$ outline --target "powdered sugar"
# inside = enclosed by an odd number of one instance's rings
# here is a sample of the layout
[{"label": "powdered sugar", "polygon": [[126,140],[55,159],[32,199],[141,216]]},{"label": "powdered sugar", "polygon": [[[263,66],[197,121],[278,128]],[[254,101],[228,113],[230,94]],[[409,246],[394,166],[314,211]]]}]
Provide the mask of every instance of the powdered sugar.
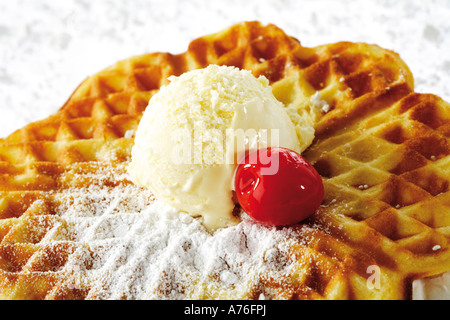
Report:
[{"label": "powdered sugar", "polygon": [[291,263],[286,252],[291,241],[298,237],[298,231],[265,227],[254,222],[244,215],[241,223],[236,226],[217,230],[214,234],[207,231],[199,219],[177,210],[153,198],[149,191],[131,184],[122,183],[113,188],[103,185],[93,185],[88,188],[63,191],[55,195],[61,205],[56,209],[63,222],[53,234],[53,241],[69,241],[77,244],[78,248],[65,267],[67,273],[72,275],[73,286],[81,288],[90,287],[88,298],[117,299],[146,299],[157,298],[161,299],[210,298],[214,295],[224,298],[242,298],[257,285],[261,275],[271,275],[275,278],[287,273]]},{"label": "powdered sugar", "polygon": [[[1,136],[5,136],[32,121],[44,118],[53,113],[62,105],[76,86],[87,76],[119,60],[140,53],[157,51],[184,52],[189,41],[206,33],[218,31],[238,21],[253,19],[276,24],[288,33],[300,39],[306,47],[344,40],[375,43],[398,52],[411,68],[415,78],[417,91],[437,94],[448,101],[450,96],[448,81],[450,73],[450,60],[446,54],[450,47],[450,21],[449,17],[450,7],[448,1],[437,0],[421,1],[354,0],[346,1],[327,0],[313,1],[243,1],[231,0],[225,8],[222,2],[197,0],[191,1],[87,1],[82,0],[54,1],[49,0],[31,1],[5,1],[0,4],[0,35],[2,42],[0,53],[0,89],[2,117],[0,121]],[[73,218],[69,222],[91,224],[97,217]],[[90,246],[83,247],[86,254],[97,247],[91,243],[100,240],[89,240]],[[123,230],[119,227],[111,234],[122,235]],[[449,284],[448,275],[440,279]],[[76,230],[84,231],[80,224]],[[72,207],[72,216],[76,215]]]},{"label": "powdered sugar", "polygon": [[313,96],[311,96],[310,100],[314,107],[318,109],[320,112],[325,113],[329,112],[330,111],[330,107],[327,102],[322,99],[321,96],[320,92],[317,91]]}]

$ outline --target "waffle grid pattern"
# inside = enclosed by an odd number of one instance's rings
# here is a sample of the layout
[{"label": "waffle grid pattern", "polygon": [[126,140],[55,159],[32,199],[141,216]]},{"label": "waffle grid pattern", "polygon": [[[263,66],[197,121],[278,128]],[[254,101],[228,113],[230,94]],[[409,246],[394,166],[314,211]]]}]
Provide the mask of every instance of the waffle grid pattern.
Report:
[{"label": "waffle grid pattern", "polygon": [[[395,299],[410,298],[410,283],[415,278],[435,275],[450,270],[449,242],[450,236],[449,200],[448,139],[450,135],[449,106],[437,97],[413,93],[413,78],[408,68],[396,54],[373,45],[345,42],[308,49],[273,25],[263,26],[256,22],[237,24],[221,32],[194,40],[184,54],[153,53],[127,59],[87,79],[75,91],[64,106],[53,116],[29,125],[0,141],[0,297],[7,299],[75,299],[130,298],[135,294],[124,287],[122,294],[107,296],[101,286],[113,286],[95,278],[108,260],[120,264],[120,256],[108,258],[108,246],[116,243],[113,237],[91,244],[96,226],[93,221],[111,225],[116,219],[134,220],[132,213],[111,213],[115,208],[110,202],[98,212],[92,211],[71,216],[67,201],[68,193],[74,203],[84,197],[78,194],[88,186],[97,186],[103,190],[122,190],[131,184],[124,177],[124,165],[129,159],[135,129],[150,98],[170,76],[212,64],[231,65],[251,70],[255,76],[264,75],[270,80],[275,96],[285,104],[292,119],[301,115],[316,127],[316,141],[305,154],[325,180],[326,195],[324,204],[308,225],[298,227],[298,236],[288,250],[272,259],[290,269],[283,276],[267,274],[251,284],[241,284],[242,298],[307,299]],[[190,292],[190,296],[201,299],[222,298],[235,294],[239,286],[224,295],[219,279],[211,275],[188,284],[182,283],[175,288],[172,274],[164,274],[158,280],[154,296],[164,298],[170,290]],[[382,276],[382,287],[375,290],[367,288],[369,266],[379,266]],[[328,105],[326,112],[317,109],[312,99],[317,92]],[[74,232],[74,226],[86,226],[85,233]]]},{"label": "waffle grid pattern", "polygon": [[[436,96],[412,93],[386,109],[360,121],[348,131],[317,144],[309,151],[309,159],[314,162],[316,168],[325,179],[328,191],[326,201],[334,214],[338,212],[358,224],[363,224],[366,234],[375,232],[377,236],[369,248],[374,251],[378,247],[394,247],[397,254],[388,262],[412,273],[433,273],[448,267],[449,259],[449,195],[448,164],[449,147],[447,134],[449,105]],[[425,265],[430,260],[441,261],[437,264]],[[355,138],[355,131],[359,137]]]}]

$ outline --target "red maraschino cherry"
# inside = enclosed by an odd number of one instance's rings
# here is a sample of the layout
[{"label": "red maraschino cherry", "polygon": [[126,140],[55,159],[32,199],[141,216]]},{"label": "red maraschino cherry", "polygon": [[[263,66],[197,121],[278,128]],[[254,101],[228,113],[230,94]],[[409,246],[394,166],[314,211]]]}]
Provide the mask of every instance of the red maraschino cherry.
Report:
[{"label": "red maraschino cherry", "polygon": [[323,200],[324,190],[321,178],[312,165],[299,154],[286,148],[273,147],[259,150],[249,154],[242,163],[237,166],[235,177],[235,189],[238,201],[243,210],[255,220],[267,225],[284,226],[295,224],[307,218],[317,210]]}]

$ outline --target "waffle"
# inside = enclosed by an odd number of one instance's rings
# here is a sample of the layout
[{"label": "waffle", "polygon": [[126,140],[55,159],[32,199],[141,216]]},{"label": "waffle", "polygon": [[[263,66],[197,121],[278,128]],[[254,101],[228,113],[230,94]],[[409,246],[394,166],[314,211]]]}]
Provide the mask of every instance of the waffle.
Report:
[{"label": "waffle", "polygon": [[[391,299],[410,299],[413,280],[438,275],[450,270],[450,215],[449,168],[450,106],[437,96],[415,93],[412,73],[397,54],[374,45],[344,42],[308,48],[273,25],[245,22],[192,41],[183,54],[155,53],[141,55],[121,61],[83,81],[58,112],[44,120],[32,123],[0,140],[0,298],[5,299]],[[318,211],[305,223],[287,228],[262,227],[242,214],[241,224],[209,234],[197,219],[164,206],[147,191],[129,182],[126,170],[136,128],[149,100],[170,77],[210,64],[230,65],[249,70],[256,76],[263,75],[269,79],[276,97],[283,102],[294,122],[301,116],[315,126],[316,138],[304,154],[322,176],[325,188],[324,200]]]}]

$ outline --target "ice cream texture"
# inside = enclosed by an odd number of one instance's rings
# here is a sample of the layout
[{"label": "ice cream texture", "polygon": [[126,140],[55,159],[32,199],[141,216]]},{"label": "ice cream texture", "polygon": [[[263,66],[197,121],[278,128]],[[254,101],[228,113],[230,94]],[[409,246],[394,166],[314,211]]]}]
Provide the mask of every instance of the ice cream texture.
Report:
[{"label": "ice cream texture", "polygon": [[227,66],[211,65],[205,68],[187,72],[177,77],[173,76],[169,78],[170,82],[151,98],[137,128],[129,171],[130,177],[135,184],[149,188],[157,198],[180,210],[202,218],[206,228],[211,230],[235,224],[239,221],[233,214],[234,204],[232,196],[234,173],[239,161],[249,152],[268,147],[285,147],[300,153],[310,145],[314,137],[314,130],[312,126],[296,118],[294,125],[284,105],[275,98],[268,80],[263,76],[256,77],[249,71]]}]

